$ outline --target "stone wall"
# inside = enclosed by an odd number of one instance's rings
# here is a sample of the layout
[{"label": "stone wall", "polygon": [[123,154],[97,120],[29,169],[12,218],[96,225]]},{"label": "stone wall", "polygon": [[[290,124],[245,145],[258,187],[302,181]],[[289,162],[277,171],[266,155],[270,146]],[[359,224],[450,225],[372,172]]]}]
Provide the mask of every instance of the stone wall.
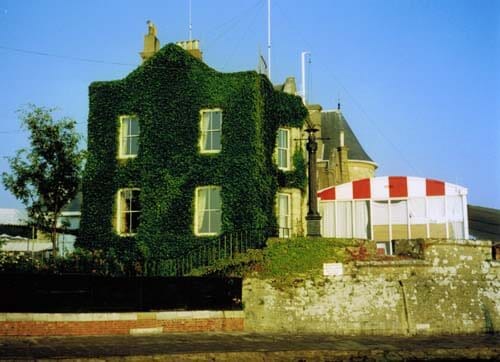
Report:
[{"label": "stone wall", "polygon": [[277,280],[245,279],[243,289],[243,300],[245,308],[245,330],[256,332],[309,332],[356,335],[365,334],[392,335],[454,334],[495,332],[500,331],[500,262],[491,260],[491,242],[473,241],[425,240],[422,259],[398,259],[386,261],[357,261],[344,266],[344,274],[340,276],[320,276],[313,278],[298,278],[287,283]]}]

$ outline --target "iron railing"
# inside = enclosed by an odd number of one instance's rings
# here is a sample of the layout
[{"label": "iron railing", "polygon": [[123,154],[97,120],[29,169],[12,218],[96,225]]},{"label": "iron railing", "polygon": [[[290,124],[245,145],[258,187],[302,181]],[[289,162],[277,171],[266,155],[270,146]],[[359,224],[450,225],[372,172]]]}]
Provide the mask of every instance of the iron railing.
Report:
[{"label": "iron railing", "polygon": [[233,259],[251,249],[260,249],[264,247],[268,238],[272,236],[286,238],[291,236],[291,230],[286,228],[277,228],[275,229],[261,229],[238,231],[223,234],[218,237],[202,241],[202,244],[166,259],[154,256],[146,258],[134,259],[126,261],[111,257],[104,251],[95,250],[86,255],[78,256],[72,255],[68,257],[53,259],[51,255],[46,255],[42,253],[29,255],[33,263],[18,263],[15,255],[10,255],[9,267],[3,264],[0,256],[0,272],[24,272],[30,273],[45,272],[59,274],[75,273],[122,276],[181,276],[190,274],[193,270],[210,266],[221,260]]},{"label": "iron railing", "polygon": [[145,274],[150,275],[175,275],[179,276],[188,274],[195,269],[206,267],[212,265],[219,260],[228,259],[233,259],[238,255],[244,253],[250,249],[260,249],[264,247],[268,237],[273,236],[287,237],[291,234],[291,230],[283,228],[278,229],[264,230],[247,230],[223,234],[215,240],[210,243],[206,243],[170,259],[159,260],[151,259],[145,261]]}]

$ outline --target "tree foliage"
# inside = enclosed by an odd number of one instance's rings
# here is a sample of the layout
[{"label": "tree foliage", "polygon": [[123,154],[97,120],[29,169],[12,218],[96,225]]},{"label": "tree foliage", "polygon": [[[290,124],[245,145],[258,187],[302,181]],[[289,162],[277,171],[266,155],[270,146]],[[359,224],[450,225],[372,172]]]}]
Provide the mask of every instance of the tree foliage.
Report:
[{"label": "tree foliage", "polygon": [[4,172],[1,177],[5,188],[9,191],[26,206],[29,218],[40,228],[51,231],[51,238],[54,253],[57,253],[56,236],[56,223],[62,209],[77,193],[80,179],[84,153],[79,147],[80,136],[75,132],[76,121],[66,118],[55,121],[52,115],[55,109],[30,105],[18,111],[22,127],[29,132],[29,138],[30,148],[18,150],[15,156],[8,159],[11,170],[11,174]]}]

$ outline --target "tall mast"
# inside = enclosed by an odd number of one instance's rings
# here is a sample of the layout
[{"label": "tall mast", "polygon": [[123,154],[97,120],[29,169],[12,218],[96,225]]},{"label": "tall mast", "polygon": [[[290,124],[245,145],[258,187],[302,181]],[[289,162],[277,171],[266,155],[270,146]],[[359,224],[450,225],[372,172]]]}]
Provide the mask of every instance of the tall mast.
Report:
[{"label": "tall mast", "polygon": [[191,0],[189,0],[189,39],[191,42],[192,38],[192,7]]},{"label": "tall mast", "polygon": [[306,51],[302,51],[304,52],[301,52],[301,90],[303,102],[305,104],[307,104],[306,91],[306,78],[305,65],[306,55],[310,55],[310,52]]},{"label": "tall mast", "polygon": [[268,0],[268,77],[270,81],[272,81],[271,78],[271,0]]}]

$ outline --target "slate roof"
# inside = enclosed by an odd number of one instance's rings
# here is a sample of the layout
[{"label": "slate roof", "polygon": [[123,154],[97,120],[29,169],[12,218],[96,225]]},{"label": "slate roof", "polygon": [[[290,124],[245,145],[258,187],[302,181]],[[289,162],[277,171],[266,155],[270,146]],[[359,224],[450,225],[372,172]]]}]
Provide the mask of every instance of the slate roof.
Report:
[{"label": "slate roof", "polygon": [[468,205],[469,234],[481,240],[491,240],[496,244],[500,244],[500,210],[471,205]]},{"label": "slate roof", "polygon": [[323,111],[321,114],[321,137],[325,138],[329,138],[329,140],[324,140],[325,149],[324,158],[329,159],[332,152],[334,152],[340,144],[339,134],[342,128],[344,131],[344,144],[349,148],[348,157],[351,160],[358,160],[374,162],[368,155],[363,148],[346,120],[340,110],[333,110],[331,111]]}]

